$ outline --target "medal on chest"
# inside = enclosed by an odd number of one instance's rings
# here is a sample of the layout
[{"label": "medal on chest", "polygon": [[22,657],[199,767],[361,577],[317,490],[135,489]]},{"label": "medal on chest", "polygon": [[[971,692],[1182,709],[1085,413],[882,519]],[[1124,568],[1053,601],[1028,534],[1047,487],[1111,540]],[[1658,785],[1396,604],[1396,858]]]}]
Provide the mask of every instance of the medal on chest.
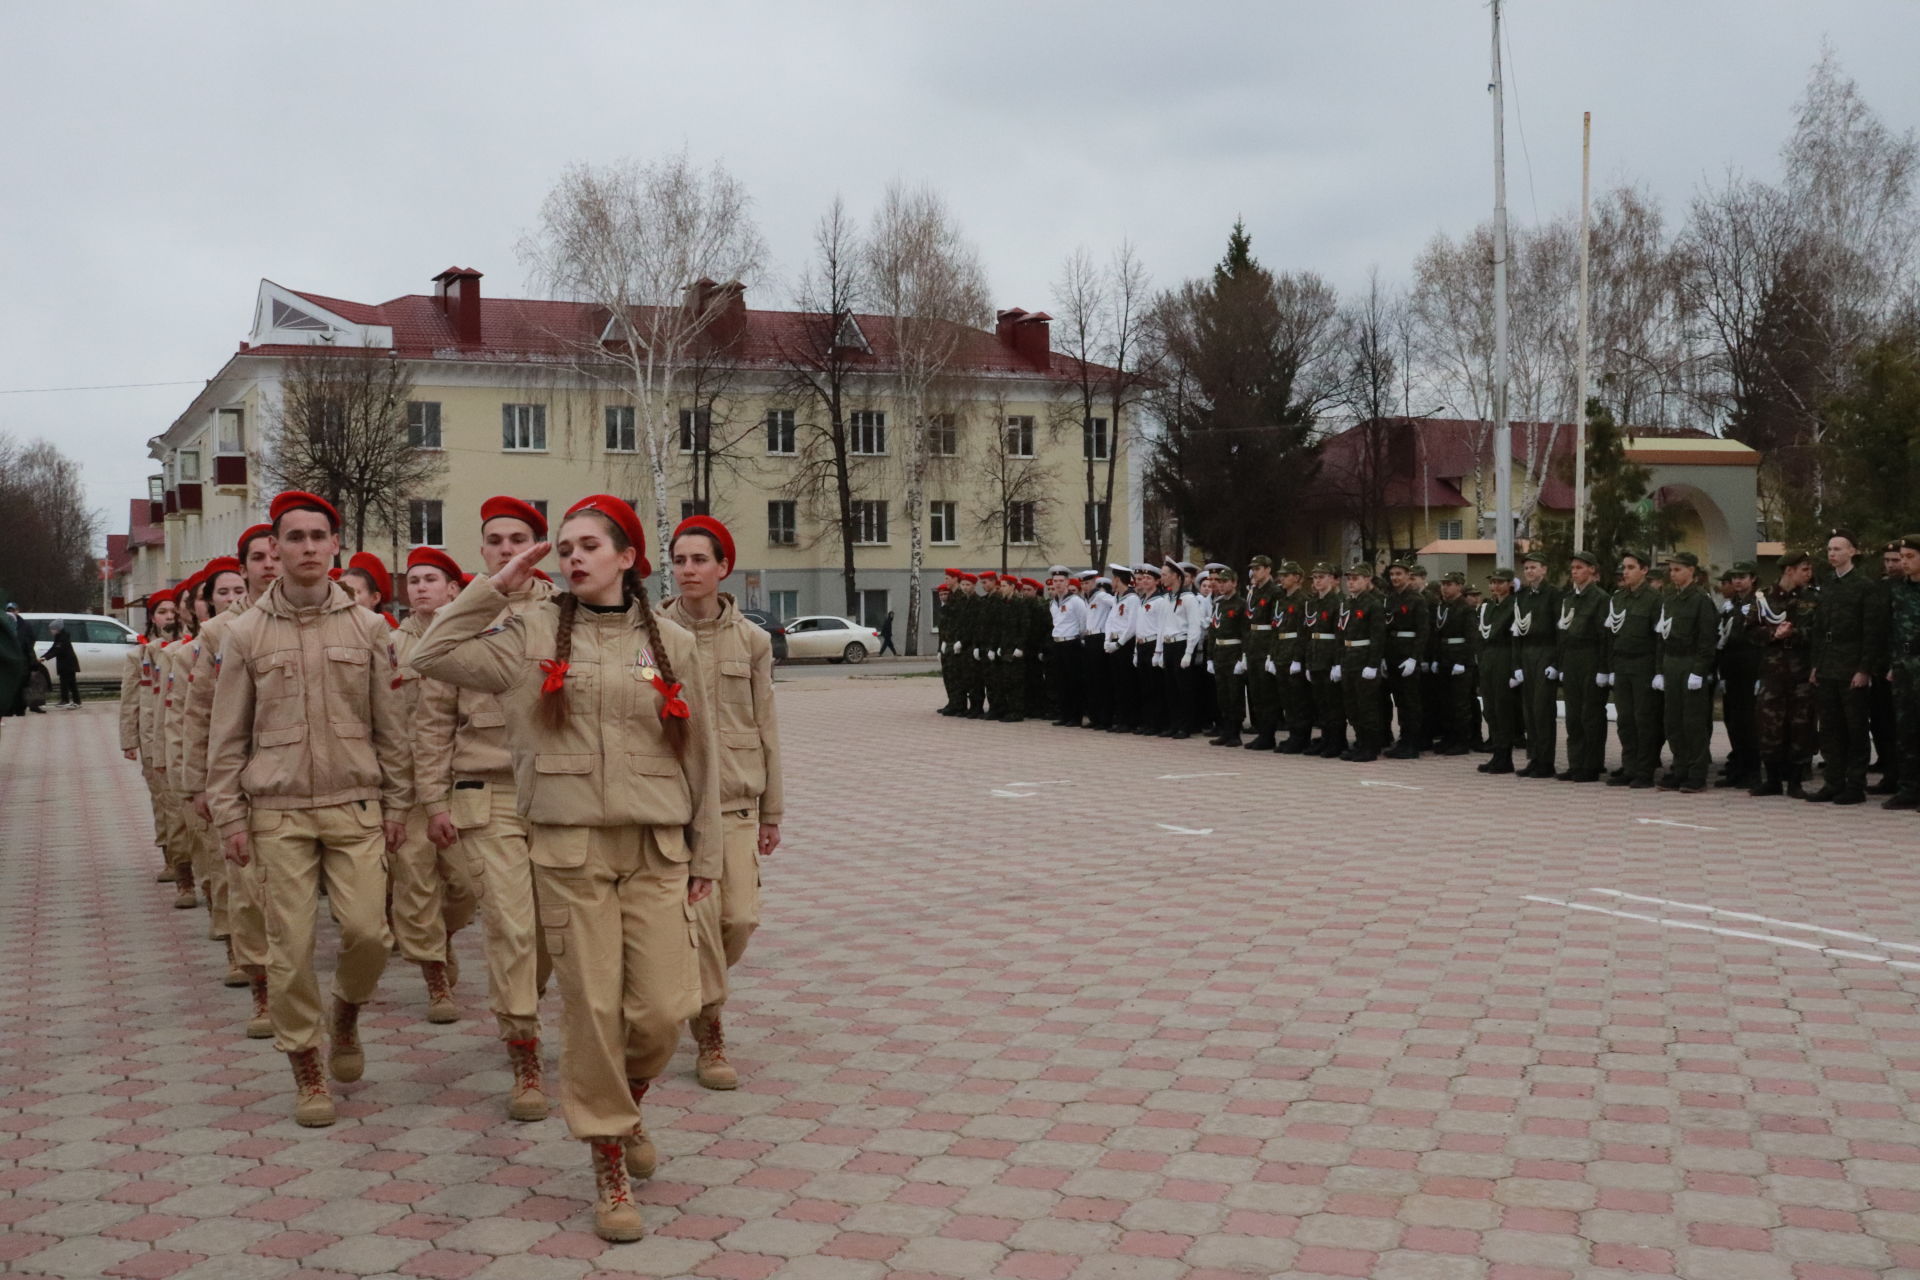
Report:
[{"label": "medal on chest", "polygon": [[1604,624],[1609,631],[1617,635],[1621,630],[1627,615],[1624,609],[1617,607],[1609,600],[1607,613]]}]

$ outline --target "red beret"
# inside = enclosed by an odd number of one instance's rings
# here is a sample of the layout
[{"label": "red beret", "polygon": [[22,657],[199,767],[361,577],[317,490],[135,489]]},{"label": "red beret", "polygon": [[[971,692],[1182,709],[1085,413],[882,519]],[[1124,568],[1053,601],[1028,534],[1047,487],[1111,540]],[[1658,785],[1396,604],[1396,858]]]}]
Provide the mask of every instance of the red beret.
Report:
[{"label": "red beret", "polygon": [[952,590],[953,584],[947,581],[942,581],[935,586],[934,590],[936,593],[948,592]]},{"label": "red beret", "polygon": [[520,520],[530,527],[536,538],[545,539],[548,534],[548,525],[545,518],[536,507],[525,501],[509,496],[494,496],[481,503],[481,515],[483,528],[492,519],[504,517]]},{"label": "red beret", "polygon": [[375,591],[381,603],[390,602],[393,598],[391,574],[379,556],[361,550],[349,558],[347,568],[364,571],[372,580]]},{"label": "red beret", "polygon": [[998,576],[994,571],[982,571],[975,577],[980,581],[996,581]]},{"label": "red beret", "polygon": [[961,581],[970,583],[979,581],[979,575],[962,571],[958,576]]},{"label": "red beret", "polygon": [[269,520],[276,526],[279,520],[287,511],[299,509],[312,509],[320,511],[328,517],[332,529],[337,532],[341,523],[337,510],[330,503],[314,494],[302,491],[286,491],[273,498],[269,508]]},{"label": "red beret", "polygon": [[1030,588],[1036,591],[1041,591],[1045,589],[1042,583],[1032,578],[1023,578],[1019,580],[1019,586]]},{"label": "red beret", "polygon": [[343,571],[341,567],[337,566],[329,567],[328,574],[329,580],[338,581],[342,575]]},{"label": "red beret", "polygon": [[717,542],[720,556],[726,560],[728,567],[727,572],[722,575],[722,580],[731,575],[736,561],[734,542],[730,533],[722,522],[708,515],[694,515],[683,520],[674,530],[669,543],[669,551],[683,533],[700,532],[708,534]]},{"label": "red beret", "polygon": [[962,571],[956,568],[948,568],[944,570],[945,576],[949,578],[958,579],[962,577]]},{"label": "red beret", "polygon": [[611,519],[637,552],[636,571],[642,579],[651,575],[651,566],[646,557],[644,530],[636,514],[626,501],[610,495],[600,494],[581,499],[567,510],[566,516],[570,517],[583,511],[595,511]]},{"label": "red beret", "polygon": [[201,581],[208,581],[222,573],[242,574],[242,565],[236,557],[222,556],[209,561],[201,572]]},{"label": "red beret", "polygon": [[263,524],[252,525],[240,535],[236,545],[236,555],[243,562],[248,554],[250,543],[255,539],[261,536],[270,536],[273,531],[272,524]]},{"label": "red beret", "polygon": [[160,588],[149,593],[147,597],[147,606],[149,611],[162,603],[173,601],[175,593],[173,589],[167,588]]},{"label": "red beret", "polygon": [[406,566],[408,570],[417,567],[430,567],[438,569],[447,575],[450,581],[462,582],[465,576],[457,563],[449,554],[440,548],[423,546],[413,548],[407,557]]}]

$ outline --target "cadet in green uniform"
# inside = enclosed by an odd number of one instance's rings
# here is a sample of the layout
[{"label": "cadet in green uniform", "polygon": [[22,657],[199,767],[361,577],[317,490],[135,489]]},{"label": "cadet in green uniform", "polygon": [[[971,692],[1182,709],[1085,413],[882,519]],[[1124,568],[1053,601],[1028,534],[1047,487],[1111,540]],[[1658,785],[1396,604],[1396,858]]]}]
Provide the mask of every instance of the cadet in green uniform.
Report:
[{"label": "cadet in green uniform", "polygon": [[1341,656],[1338,620],[1342,602],[1336,590],[1337,578],[1334,568],[1326,563],[1314,564],[1311,575],[1312,595],[1302,606],[1302,643],[1305,647],[1302,674],[1309,683],[1314,724],[1319,728],[1319,737],[1306,753],[1326,758],[1339,758],[1347,748],[1346,723],[1337,674]]},{"label": "cadet in green uniform", "polygon": [[1654,631],[1660,608],[1660,594],[1650,580],[1648,556],[1635,550],[1623,554],[1619,568],[1619,585],[1608,603],[1605,667],[1614,700],[1618,736],[1622,752],[1622,766],[1608,778],[1608,785],[1653,788],[1659,763],[1661,705],[1655,684],[1658,638]]},{"label": "cadet in green uniform", "polygon": [[1433,606],[1432,645],[1434,677],[1441,696],[1424,703],[1436,735],[1436,751],[1443,756],[1467,755],[1473,727],[1477,722],[1475,657],[1471,640],[1475,616],[1464,599],[1465,575],[1456,571],[1442,575],[1438,598]]},{"label": "cadet in green uniform", "polygon": [[1604,665],[1608,596],[1598,584],[1598,560],[1591,551],[1575,550],[1569,562],[1570,587],[1560,597],[1557,632],[1558,648],[1555,664],[1565,707],[1568,768],[1558,775],[1563,781],[1597,782],[1604,767],[1607,721],[1605,710],[1607,699]]},{"label": "cadet in green uniform", "polygon": [[1734,563],[1723,577],[1724,590],[1717,671],[1723,710],[1723,719],[1729,742],[1725,774],[1715,786],[1750,788],[1761,779],[1756,713],[1762,654],[1761,632],[1751,625],[1757,609],[1755,589],[1758,565],[1744,561]]},{"label": "cadet in green uniform", "polygon": [[1373,566],[1355,562],[1347,572],[1347,594],[1339,615],[1340,675],[1346,719],[1353,728],[1354,745],[1339,758],[1353,762],[1376,761],[1386,742],[1386,706],[1382,664],[1386,656],[1388,608],[1384,596],[1374,588]]},{"label": "cadet in green uniform", "polygon": [[949,569],[943,582],[936,587],[938,643],[942,679],[947,695],[946,703],[937,713],[946,716],[965,715],[965,687],[962,679],[959,649],[965,605],[970,593],[954,589],[960,586],[961,572],[956,569]]},{"label": "cadet in green uniform", "polygon": [[1814,615],[1813,676],[1818,692],[1821,751],[1824,758],[1825,786],[1807,797],[1811,802],[1864,803],[1870,741],[1871,690],[1874,672],[1886,666],[1886,613],[1879,587],[1854,565],[1858,542],[1848,530],[1836,529],[1830,534],[1826,553],[1835,575],[1822,586]]},{"label": "cadet in green uniform", "polygon": [[1513,708],[1509,694],[1518,682],[1514,676],[1516,665],[1512,627],[1514,612],[1513,594],[1514,572],[1501,565],[1489,575],[1489,596],[1477,607],[1472,634],[1482,708],[1486,726],[1486,743],[1493,755],[1477,767],[1479,772],[1491,774],[1513,774]]},{"label": "cadet in green uniform", "polygon": [[1386,689],[1398,711],[1398,740],[1387,757],[1397,759],[1416,759],[1426,741],[1422,692],[1431,633],[1431,622],[1427,602],[1412,581],[1410,564],[1396,562],[1388,570],[1390,591],[1386,598],[1386,656],[1382,670]]},{"label": "cadet in green uniform", "polygon": [[1521,676],[1521,704],[1527,742],[1528,764],[1516,776],[1534,778],[1554,778],[1557,740],[1557,686],[1553,669],[1558,611],[1558,590],[1548,582],[1548,559],[1542,551],[1528,551],[1521,565],[1522,583],[1515,592],[1512,629],[1515,645],[1516,667]]},{"label": "cadet in green uniform", "polygon": [[1750,787],[1749,795],[1806,797],[1803,785],[1817,744],[1816,689],[1811,680],[1811,646],[1817,594],[1812,585],[1813,558],[1804,551],[1788,552],[1777,561],[1779,577],[1774,590],[1757,594],[1750,627],[1759,636],[1762,652],[1757,714],[1758,747],[1764,775]]},{"label": "cadet in green uniform", "polygon": [[1251,558],[1246,603],[1249,624],[1245,655],[1247,694],[1254,736],[1244,745],[1251,750],[1274,750],[1281,711],[1281,685],[1284,668],[1277,665],[1274,629],[1274,605],[1281,591],[1273,578],[1271,558],[1263,554]]},{"label": "cadet in green uniform", "polygon": [[958,675],[964,694],[965,716],[969,718],[984,718],[986,669],[983,628],[987,604],[985,591],[977,574],[962,573],[955,598],[964,598],[966,607],[961,617],[957,642],[961,660]]},{"label": "cadet in green uniform", "polygon": [[1216,746],[1239,746],[1244,686],[1251,669],[1249,649],[1250,619],[1247,598],[1239,592],[1236,573],[1229,567],[1215,567],[1212,578],[1217,584],[1213,613],[1208,625],[1207,646],[1214,672],[1217,735],[1209,741]]},{"label": "cadet in green uniform", "polygon": [[1920,809],[1920,534],[1908,534],[1898,540],[1901,575],[1888,584],[1889,652],[1897,750],[1898,790],[1881,805],[1885,810]]},{"label": "cadet in green uniform", "polygon": [[1281,712],[1289,737],[1275,749],[1282,754],[1308,754],[1316,718],[1316,686],[1309,681],[1306,662],[1310,634],[1315,629],[1308,620],[1313,596],[1304,585],[1305,576],[1299,563],[1286,560],[1279,568],[1280,594],[1274,604],[1274,662],[1280,683]]},{"label": "cadet in green uniform", "polygon": [[1025,649],[1032,619],[1019,596],[1019,580],[1011,574],[1001,574],[998,579],[995,594],[990,598],[994,608],[990,618],[990,633],[993,638],[993,654],[989,677],[993,711],[990,717],[1008,723],[1018,723],[1024,721],[1026,688]]},{"label": "cadet in green uniform", "polygon": [[1661,613],[1655,629],[1659,637],[1659,659],[1655,687],[1661,690],[1665,703],[1666,738],[1673,752],[1673,768],[1659,783],[1660,789],[1694,793],[1705,790],[1711,763],[1710,746],[1712,729],[1711,692],[1707,683],[1716,657],[1719,634],[1718,609],[1697,580],[1699,560],[1693,552],[1676,552],[1667,559],[1670,590],[1661,602]]}]

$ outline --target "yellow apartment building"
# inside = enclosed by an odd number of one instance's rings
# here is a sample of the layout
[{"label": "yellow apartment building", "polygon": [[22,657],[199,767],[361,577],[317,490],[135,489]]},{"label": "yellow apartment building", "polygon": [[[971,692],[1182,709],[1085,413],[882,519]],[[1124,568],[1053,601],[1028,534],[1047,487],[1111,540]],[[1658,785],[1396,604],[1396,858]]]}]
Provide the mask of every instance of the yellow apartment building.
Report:
[{"label": "yellow apartment building", "polygon": [[[400,361],[411,380],[405,422],[409,445],[444,462],[438,478],[405,496],[405,526],[369,535],[367,548],[397,563],[413,545],[443,546],[469,569],[479,568],[478,506],[491,494],[513,494],[557,514],[586,493],[611,492],[632,501],[653,538],[657,523],[644,426],[614,364],[584,360],[606,318],[586,304],[481,297],[480,272],[454,267],[434,279],[434,291],[367,305],[261,282],[249,336],[167,430],[148,443],[160,470],[151,480],[150,516],[164,531],[164,552],[136,564],[123,590],[129,602],[229,550],[273,496],[263,463],[297,363],[353,351]],[[1050,563],[1090,564],[1096,521],[1109,526],[1109,559],[1139,557],[1140,506],[1128,446],[1135,424],[1083,412],[1081,365],[1051,348],[1047,315],[1003,310],[993,331],[963,329],[926,415],[922,590],[929,597],[946,566],[1005,568],[1040,578]],[[801,385],[807,335],[818,335],[823,316],[748,309],[742,288],[702,281],[691,288],[719,301],[710,341],[681,387],[678,437],[668,442],[669,523],[703,508],[730,525],[741,560],[730,586],[744,603],[783,618],[845,611],[837,474],[826,402]],[[896,613],[896,642],[905,647],[910,554],[904,425],[895,388],[891,322],[885,316],[847,315],[835,329],[859,619],[871,626]],[[933,612],[923,603],[923,642]]]}]

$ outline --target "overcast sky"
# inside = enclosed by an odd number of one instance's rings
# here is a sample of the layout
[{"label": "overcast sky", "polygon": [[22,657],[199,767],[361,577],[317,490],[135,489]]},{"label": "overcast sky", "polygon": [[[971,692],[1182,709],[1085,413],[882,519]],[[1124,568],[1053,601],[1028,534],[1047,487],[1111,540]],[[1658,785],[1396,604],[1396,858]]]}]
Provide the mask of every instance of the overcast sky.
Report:
[{"label": "overcast sky", "polygon": [[[13,395],[20,388],[196,382],[214,374],[249,327],[257,280],[369,302],[420,291],[447,265],[475,266],[495,297],[524,292],[514,245],[564,164],[689,151],[698,161],[721,160],[750,188],[774,261],[749,305],[778,307],[807,252],[812,223],[837,191],[863,216],[894,177],[939,187],[982,252],[997,305],[1049,308],[1061,258],[1080,244],[1102,255],[1129,236],[1162,286],[1207,269],[1239,214],[1269,267],[1315,269],[1349,289],[1374,265],[1396,280],[1436,230],[1459,234],[1491,211],[1488,8],[1476,0],[1220,3],[904,3],[332,3],[322,7],[191,3],[12,6],[0,46],[0,262],[0,433],[54,439],[85,463],[89,499],[122,531],[126,499],[145,493],[146,440],[166,428],[191,399],[194,385]],[[1580,112],[1595,113],[1594,184],[1644,183],[1676,220],[1694,189],[1731,167],[1770,177],[1806,74],[1827,39],[1881,117],[1902,130],[1920,121],[1920,5],[1909,1],[1509,0],[1509,204],[1518,223],[1578,204]]]}]

